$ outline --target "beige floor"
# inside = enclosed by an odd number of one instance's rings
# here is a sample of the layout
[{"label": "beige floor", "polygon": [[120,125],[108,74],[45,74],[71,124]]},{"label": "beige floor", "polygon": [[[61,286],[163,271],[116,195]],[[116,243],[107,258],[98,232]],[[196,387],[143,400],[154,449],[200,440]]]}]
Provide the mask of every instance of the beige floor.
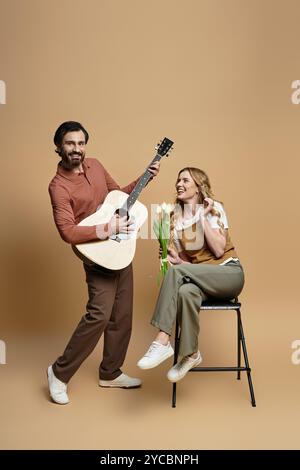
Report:
[{"label": "beige floor", "polygon": [[[59,406],[50,402],[46,386],[45,368],[51,359],[55,357],[64,345],[66,328],[63,336],[18,336],[7,338],[7,365],[0,365],[1,388],[0,417],[0,449],[207,449],[228,449],[299,448],[298,420],[300,409],[299,378],[300,366],[292,365],[290,358],[290,329],[275,333],[268,329],[267,320],[260,322],[261,329],[257,332],[257,324],[247,318],[248,346],[254,371],[253,376],[258,408],[251,408],[246,377],[239,383],[231,373],[218,374],[214,373],[190,374],[179,384],[177,409],[170,407],[171,387],[164,375],[170,363],[166,363],[151,371],[138,371],[135,363],[152,336],[152,328],[145,327],[144,339],[139,336],[139,326],[136,320],[133,335],[124,371],[143,378],[143,388],[134,390],[106,390],[97,386],[97,371],[98,357],[101,353],[101,343],[71,381],[69,388],[71,403],[66,406]],[[207,365],[215,360],[224,364],[234,357],[233,339],[226,325],[233,329],[233,322],[227,318],[202,318],[202,333],[211,337],[202,343]],[[226,356],[218,347],[218,337],[221,332],[222,336],[230,334],[225,342]],[[250,336],[255,337],[255,349],[252,341]],[[217,322],[222,328],[216,331]],[[256,312],[257,318],[264,312]]]}]

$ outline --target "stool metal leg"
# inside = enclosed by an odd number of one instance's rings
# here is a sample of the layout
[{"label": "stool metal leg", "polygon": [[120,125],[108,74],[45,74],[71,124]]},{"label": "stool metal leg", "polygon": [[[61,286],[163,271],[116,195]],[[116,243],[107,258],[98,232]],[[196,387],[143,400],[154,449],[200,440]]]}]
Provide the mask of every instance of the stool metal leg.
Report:
[{"label": "stool metal leg", "polygon": [[[180,336],[178,320],[177,318],[176,323],[175,333],[174,352],[174,361],[173,365],[175,365],[177,363],[178,359],[179,343]],[[176,406],[176,382],[173,383],[172,402],[172,407],[175,408]]]},{"label": "stool metal leg", "polygon": [[[240,368],[241,366],[241,340],[239,322],[239,318],[238,311],[236,311],[237,313],[237,367]],[[240,380],[240,370],[238,370],[237,375],[237,380]]]},{"label": "stool metal leg", "polygon": [[237,310],[240,335],[242,346],[245,364],[247,371],[247,375],[251,399],[252,406],[255,407],[256,405],[254,391],[251,375],[251,369],[249,365],[248,357],[245,339],[243,329],[241,317],[240,309]]},{"label": "stool metal leg", "polygon": [[[251,400],[252,407],[256,406],[253,383],[252,384],[251,369],[249,363],[242,322],[240,308],[240,304],[238,303],[238,299],[235,299],[238,305],[231,304],[223,306],[216,304],[209,305],[206,309],[213,310],[229,310],[227,309],[235,310],[237,314],[237,366],[231,367],[196,367],[190,370],[193,372],[222,371],[232,371],[237,372],[237,379],[240,380],[240,372],[247,372],[247,376]],[[177,363],[179,350],[180,336],[180,326],[177,318],[176,323],[174,345],[174,365]],[[172,407],[176,408],[176,391],[177,393],[176,383],[173,383],[172,394]],[[243,352],[243,356],[245,365],[241,365]]]}]

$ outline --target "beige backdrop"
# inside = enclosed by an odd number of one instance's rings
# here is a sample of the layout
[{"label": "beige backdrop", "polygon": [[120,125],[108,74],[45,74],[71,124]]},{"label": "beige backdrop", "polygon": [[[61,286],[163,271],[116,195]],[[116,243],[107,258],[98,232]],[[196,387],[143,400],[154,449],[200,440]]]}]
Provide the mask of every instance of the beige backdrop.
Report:
[{"label": "beige backdrop", "polygon": [[[291,364],[292,342],[300,337],[299,301],[299,224],[298,204],[300,107],[291,102],[292,82],[300,78],[299,39],[300,2],[295,0],[5,0],[0,0],[0,77],[7,85],[6,105],[0,105],[1,133],[1,256],[2,278],[0,338],[7,346],[7,365],[0,365],[0,448],[92,448],[105,449],[128,448],[161,449],[299,448],[298,425],[300,406],[299,366]],[[216,197],[224,202],[228,213],[232,236],[245,269],[247,284],[241,297],[244,322],[258,406],[254,410],[250,405],[246,377],[239,383],[232,374],[191,374],[179,384],[177,409],[170,407],[171,387],[165,376],[169,363],[151,371],[140,372],[135,364],[155,334],[149,320],[158,291],[156,277],[158,270],[157,241],[139,240],[135,261],[135,297],[134,328],[124,370],[143,379],[143,389],[105,391],[97,386],[97,369],[101,352],[101,344],[79,370],[70,384],[70,405],[60,408],[49,401],[46,386],[45,368],[61,352],[84,310],[86,299],[86,289],[81,264],[66,244],[60,239],[53,222],[47,187],[56,170],[57,159],[52,140],[55,129],[64,120],[80,120],[91,134],[87,155],[97,157],[121,185],[128,183],[143,171],[152,157],[157,140],[166,135],[176,142],[172,157],[163,161],[159,177],[142,193],[141,200],[148,205],[173,200],[175,179],[179,169],[187,165],[199,166],[209,174]],[[233,363],[235,351],[235,326],[233,314],[202,314],[200,345],[207,365]]]}]

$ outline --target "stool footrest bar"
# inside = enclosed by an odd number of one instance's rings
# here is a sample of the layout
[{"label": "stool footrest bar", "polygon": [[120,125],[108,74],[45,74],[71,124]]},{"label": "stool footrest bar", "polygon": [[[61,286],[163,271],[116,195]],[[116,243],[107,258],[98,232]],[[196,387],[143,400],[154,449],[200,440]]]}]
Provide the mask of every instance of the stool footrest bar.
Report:
[{"label": "stool footrest bar", "polygon": [[201,367],[197,367],[192,369],[188,372],[198,372],[217,371],[246,371],[251,372],[251,369],[246,367]]}]

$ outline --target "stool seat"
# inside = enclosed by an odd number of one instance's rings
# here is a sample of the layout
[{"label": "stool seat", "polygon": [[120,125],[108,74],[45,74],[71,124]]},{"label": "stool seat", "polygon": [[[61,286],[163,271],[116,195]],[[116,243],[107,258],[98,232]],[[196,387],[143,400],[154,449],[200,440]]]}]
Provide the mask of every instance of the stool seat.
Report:
[{"label": "stool seat", "polygon": [[[237,372],[237,378],[239,381],[241,372],[246,372],[247,376],[252,406],[255,408],[256,404],[253,385],[251,375],[251,369],[249,363],[241,316],[241,304],[236,297],[236,299],[208,299],[201,304],[200,311],[203,310],[219,311],[234,310],[237,314],[237,366],[217,367],[197,367],[193,368],[188,372]],[[178,356],[180,337],[180,327],[178,317],[176,321],[175,337],[174,366],[178,360]],[[173,383],[172,402],[172,407],[176,407],[176,383]],[[241,366],[241,353],[243,352],[245,366]]]},{"label": "stool seat", "polygon": [[200,308],[200,310],[235,310],[241,308],[241,303],[234,300],[225,300],[221,299],[223,300],[216,300],[210,301],[208,300],[203,302]]}]

